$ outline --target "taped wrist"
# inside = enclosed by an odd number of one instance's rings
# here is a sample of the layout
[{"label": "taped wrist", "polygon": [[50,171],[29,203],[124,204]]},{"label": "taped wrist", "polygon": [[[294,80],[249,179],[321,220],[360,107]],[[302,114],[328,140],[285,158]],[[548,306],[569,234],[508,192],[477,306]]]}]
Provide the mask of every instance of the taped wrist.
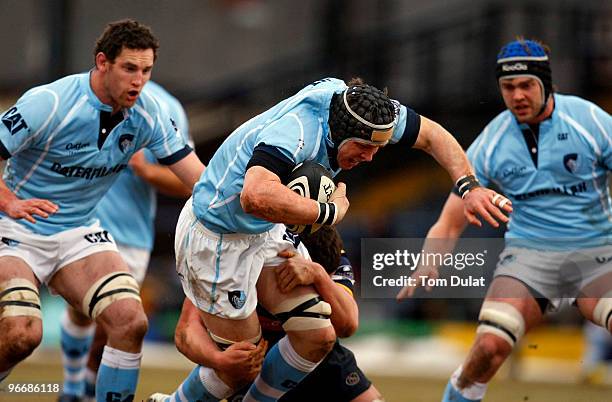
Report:
[{"label": "taped wrist", "polygon": [[317,218],[314,224],[327,225],[334,225],[338,217],[337,212],[337,207],[335,203],[331,202],[326,203],[318,202],[319,209],[319,213]]},{"label": "taped wrist", "polygon": [[473,175],[464,175],[457,180],[455,185],[458,192],[462,199],[467,195],[473,189],[481,186],[477,178]]}]

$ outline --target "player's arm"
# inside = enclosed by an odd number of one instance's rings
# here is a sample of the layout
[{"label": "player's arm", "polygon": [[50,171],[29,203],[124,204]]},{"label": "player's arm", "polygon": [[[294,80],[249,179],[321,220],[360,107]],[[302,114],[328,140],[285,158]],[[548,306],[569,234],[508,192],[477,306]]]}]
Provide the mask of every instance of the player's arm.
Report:
[{"label": "player's arm", "polygon": [[299,254],[289,250],[279,252],[279,256],[287,259],[284,263],[276,268],[277,283],[281,291],[285,293],[290,291],[297,286],[302,286],[313,285],[323,300],[330,304],[332,312],[331,316],[331,320],[337,335],[340,337],[349,337],[358,329],[358,306],[351,292],[341,285],[333,281],[329,275],[321,265],[317,263],[306,259]]},{"label": "player's arm", "polygon": [[[451,193],[448,198],[437,221],[430,229],[427,235],[422,248],[425,254],[435,253],[444,254],[452,252],[455,246],[457,241],[465,229],[468,223],[466,218],[463,213],[464,209],[462,199],[454,193]],[[417,286],[407,286],[402,289],[395,298],[401,300],[412,296],[420,283],[420,277],[434,278],[438,278],[438,266],[426,265],[420,264],[410,277],[419,279],[415,282]],[[425,290],[431,290],[429,287]]]},{"label": "player's arm", "polygon": [[[473,176],[474,172],[465,152],[452,135],[437,123],[420,115],[420,129],[414,147],[423,150],[433,156],[440,165],[445,168],[455,183],[460,179],[467,176]],[[482,227],[481,221],[475,216],[478,215],[483,218],[494,227],[499,227],[498,221],[507,223],[509,219],[502,211],[509,213],[512,212],[511,202],[506,201],[501,208],[493,200],[497,193],[492,190],[481,187],[474,187],[463,196],[464,213],[469,223]]]},{"label": "player's arm", "polygon": [[192,189],[199,179],[205,168],[205,166],[194,152],[190,152],[187,156],[172,164],[168,165],[169,168],[187,188]]},{"label": "player's arm", "polygon": [[[271,222],[290,224],[314,224],[319,218],[320,214],[325,213],[321,209],[319,202],[300,196],[285,186],[278,175],[267,168],[260,165],[253,165],[247,169],[240,198],[241,205],[244,211],[248,213]],[[346,187],[344,183],[339,183],[336,190],[330,198],[330,203],[335,203],[336,217],[333,223],[338,223],[344,217],[349,205],[346,195]]]},{"label": "player's arm", "polygon": [[263,341],[258,348],[250,342],[237,342],[222,352],[209,335],[206,327],[201,319],[197,308],[186,297],[175,331],[175,343],[178,350],[190,360],[195,363],[212,368],[235,380],[242,379],[246,381],[251,381],[257,373],[263,359],[263,351],[258,349],[266,347]]},{"label": "player's arm", "polygon": [[160,193],[168,196],[180,198],[185,198],[190,196],[192,192],[190,188],[181,181],[168,167],[147,161],[143,149],[132,156],[130,160],[129,164],[135,174],[151,185]]},{"label": "player's arm", "polygon": [[[51,98],[45,91],[44,95],[39,96],[27,94],[20,98],[17,104],[3,114],[3,119],[11,123],[0,124],[0,162],[8,160],[14,154],[27,147],[27,144],[32,142],[32,133],[40,131],[49,126],[50,119],[49,115],[57,102],[57,99]],[[32,223],[36,223],[35,216],[40,216],[45,218],[58,211],[58,206],[50,201],[42,199],[20,199],[6,184],[0,175],[0,210],[13,219],[25,219]]]}]

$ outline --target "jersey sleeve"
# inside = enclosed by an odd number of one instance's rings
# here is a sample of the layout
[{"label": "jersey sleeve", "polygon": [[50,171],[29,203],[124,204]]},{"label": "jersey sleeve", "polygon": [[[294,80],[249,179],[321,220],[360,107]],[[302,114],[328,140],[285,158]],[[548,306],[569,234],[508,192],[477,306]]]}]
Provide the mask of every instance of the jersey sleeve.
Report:
[{"label": "jersey sleeve", "polygon": [[485,133],[483,131],[469,147],[466,153],[470,162],[474,168],[475,174],[482,186],[488,187],[491,183],[490,172],[487,166],[487,157],[484,145],[486,141],[484,141]]},{"label": "jersey sleeve", "polygon": [[389,143],[396,144],[402,144],[408,147],[412,147],[417,140],[420,129],[421,117],[415,111],[399,103],[398,101],[392,100],[396,108],[396,112],[398,116],[398,120],[392,137]]},{"label": "jersey sleeve", "polygon": [[36,88],[29,91],[20,98],[17,103],[2,113],[0,128],[0,157],[7,159],[13,155],[26,148],[37,141],[46,134],[47,129],[51,126],[57,112],[59,102],[57,96],[51,91],[47,89]]},{"label": "jersey sleeve", "polygon": [[355,284],[353,268],[350,262],[343,249],[340,259],[340,262],[338,267],[331,277],[333,281],[347,289],[352,295],[354,292],[354,282]]},{"label": "jersey sleeve", "polygon": [[192,152],[192,148],[186,143],[182,130],[177,124],[177,118],[168,112],[161,110],[156,116],[152,131],[152,135],[151,140],[147,146],[155,156],[160,164],[165,165],[170,165],[179,161]]}]

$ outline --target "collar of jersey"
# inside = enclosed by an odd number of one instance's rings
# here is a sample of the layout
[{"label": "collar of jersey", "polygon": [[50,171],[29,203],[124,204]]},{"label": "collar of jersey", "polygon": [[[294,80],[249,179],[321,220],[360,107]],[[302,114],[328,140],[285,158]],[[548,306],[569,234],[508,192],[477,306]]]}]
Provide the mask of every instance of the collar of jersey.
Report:
[{"label": "collar of jersey", "polygon": [[[87,73],[82,74],[81,81],[81,85],[84,91],[88,96],[88,101],[95,109],[103,111],[112,112],[112,107],[100,101],[100,100],[94,92],[90,84],[90,78],[93,68]],[[125,109],[125,108],[121,110],[125,117],[130,114],[130,109]]]}]

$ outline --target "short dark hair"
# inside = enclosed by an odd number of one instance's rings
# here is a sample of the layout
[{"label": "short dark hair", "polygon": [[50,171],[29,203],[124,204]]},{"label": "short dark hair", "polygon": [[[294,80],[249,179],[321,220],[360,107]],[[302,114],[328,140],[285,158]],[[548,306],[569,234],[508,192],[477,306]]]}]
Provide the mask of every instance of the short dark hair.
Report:
[{"label": "short dark hair", "polygon": [[120,53],[123,48],[142,50],[152,49],[154,54],[154,61],[157,57],[157,51],[159,47],[159,42],[152,32],[151,28],[132,19],[125,19],[109,23],[102,34],[97,40],[94,50],[94,62],[97,54],[102,52],[112,63]]},{"label": "short dark hair", "polygon": [[323,266],[327,273],[334,273],[339,266],[341,253],[343,248],[343,243],[335,227],[331,226],[322,226],[320,229],[313,233],[308,235],[300,234],[300,238],[308,250],[313,261],[318,263]]}]

